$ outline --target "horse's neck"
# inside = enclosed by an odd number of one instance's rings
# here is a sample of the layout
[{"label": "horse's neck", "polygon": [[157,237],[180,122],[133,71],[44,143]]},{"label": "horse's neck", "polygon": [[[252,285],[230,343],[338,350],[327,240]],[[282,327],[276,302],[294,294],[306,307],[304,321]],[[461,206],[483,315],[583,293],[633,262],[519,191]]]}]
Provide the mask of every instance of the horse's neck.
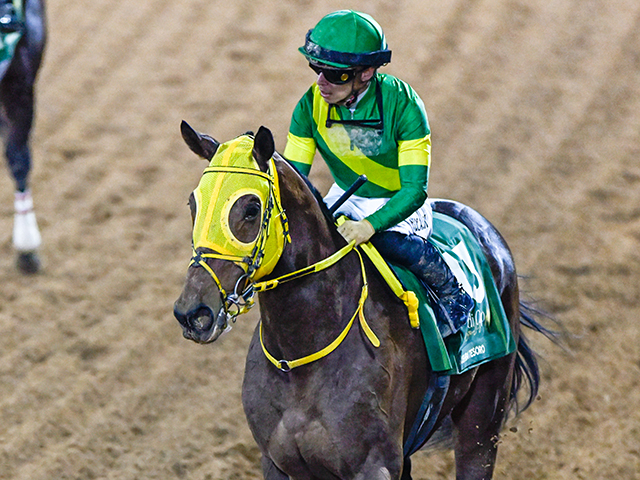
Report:
[{"label": "horse's neck", "polygon": [[[362,284],[359,262],[355,254],[351,254],[328,268],[282,284],[261,296],[260,302],[265,333],[270,343],[276,344],[284,350],[293,349],[293,356],[298,351],[308,351],[301,343],[314,341],[324,347],[327,338],[335,334],[349,319],[357,305]],[[315,264],[325,259],[345,245],[339,234],[328,222],[316,199],[296,173],[285,169],[280,175],[280,183],[287,186],[281,192],[282,204],[288,217],[292,243],[286,245],[282,256],[271,276],[285,275]],[[283,354],[291,353],[283,350]]]},{"label": "horse's neck", "polygon": [[299,358],[321,350],[334,341],[347,325],[356,312],[362,290],[363,282],[357,258],[353,252],[330,267],[279,285],[275,289],[264,292],[260,297],[261,318],[265,345],[276,358],[294,359]]},{"label": "horse's neck", "polygon": [[286,245],[283,255],[276,268],[282,275],[311,265],[324,259],[344,246],[344,241],[340,235],[327,219],[317,199],[297,172],[283,160],[278,163],[282,205],[288,218],[289,230],[292,242]]}]

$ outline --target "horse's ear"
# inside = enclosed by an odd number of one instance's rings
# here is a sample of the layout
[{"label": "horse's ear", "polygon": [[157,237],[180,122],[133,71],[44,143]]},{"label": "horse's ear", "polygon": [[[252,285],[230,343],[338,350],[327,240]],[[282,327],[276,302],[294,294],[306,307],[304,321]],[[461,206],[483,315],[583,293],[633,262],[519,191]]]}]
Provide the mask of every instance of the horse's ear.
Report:
[{"label": "horse's ear", "polygon": [[255,136],[254,142],[253,155],[262,171],[266,172],[268,169],[268,163],[274,154],[275,150],[275,146],[273,136],[271,132],[268,128],[261,126]]},{"label": "horse's ear", "polygon": [[220,145],[216,140],[209,136],[204,134],[201,134],[194,130],[188,123],[183,120],[180,127],[182,136],[185,142],[194,153],[207,160],[211,160]]}]

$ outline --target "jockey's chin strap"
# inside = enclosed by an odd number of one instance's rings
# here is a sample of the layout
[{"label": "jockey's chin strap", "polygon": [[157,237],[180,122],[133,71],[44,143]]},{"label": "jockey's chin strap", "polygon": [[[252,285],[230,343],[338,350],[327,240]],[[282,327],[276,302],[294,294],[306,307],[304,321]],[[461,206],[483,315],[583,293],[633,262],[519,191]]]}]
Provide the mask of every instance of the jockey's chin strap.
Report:
[{"label": "jockey's chin strap", "polygon": [[328,355],[340,345],[350,331],[357,315],[364,333],[375,348],[380,346],[379,340],[366,321],[363,308],[365,301],[368,296],[368,285],[365,268],[361,253],[355,246],[355,241],[353,241],[329,257],[313,265],[271,280],[254,284],[254,291],[258,292],[276,288],[279,284],[302,277],[302,276],[323,270],[333,265],[354,249],[358,255],[362,271],[363,284],[357,308],[347,325],[335,340],[318,352],[293,360],[277,359],[270,354],[266,348],[263,338],[262,321],[260,325],[260,342],[266,358],[281,371],[288,372],[297,367],[311,363]]}]

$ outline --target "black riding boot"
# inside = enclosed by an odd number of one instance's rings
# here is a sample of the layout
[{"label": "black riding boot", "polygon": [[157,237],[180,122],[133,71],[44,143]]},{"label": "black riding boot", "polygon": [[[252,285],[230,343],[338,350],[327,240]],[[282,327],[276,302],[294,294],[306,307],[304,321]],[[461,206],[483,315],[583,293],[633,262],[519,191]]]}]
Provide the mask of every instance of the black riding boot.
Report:
[{"label": "black riding boot", "polygon": [[21,31],[23,27],[23,23],[19,20],[14,6],[12,0],[0,0],[0,33],[5,34]]},{"label": "black riding boot", "polygon": [[406,235],[396,232],[382,232],[373,236],[371,241],[380,252],[384,258],[407,267],[411,271],[426,285],[437,301],[435,307],[441,324],[440,329],[443,336],[455,333],[467,322],[468,315],[474,305],[474,301],[463,289],[438,251],[431,243],[416,235]]}]

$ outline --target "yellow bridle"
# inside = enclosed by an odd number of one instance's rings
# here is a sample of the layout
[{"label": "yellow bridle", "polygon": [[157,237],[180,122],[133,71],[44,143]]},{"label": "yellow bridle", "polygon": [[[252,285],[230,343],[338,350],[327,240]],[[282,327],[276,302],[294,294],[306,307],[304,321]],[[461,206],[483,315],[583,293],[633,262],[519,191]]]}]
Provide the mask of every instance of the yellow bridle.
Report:
[{"label": "yellow bridle", "polygon": [[[290,241],[288,230],[287,218],[281,204],[277,169],[273,158],[269,159],[268,172],[261,171],[252,156],[253,138],[248,135],[244,135],[220,146],[206,169],[194,194],[196,202],[196,214],[193,231],[193,249],[206,248],[216,253],[201,254],[201,258],[215,258],[234,262],[245,271],[248,280],[261,277],[270,273],[277,263],[284,248],[285,242]],[[236,200],[248,193],[257,196],[260,201],[262,217],[260,229],[256,238],[249,243],[241,242],[232,232],[229,218],[231,210]],[[236,180],[240,174],[244,177],[242,183]]]},{"label": "yellow bridle", "polygon": [[[261,171],[252,155],[253,136],[244,135],[220,146],[203,174],[199,184],[194,193],[196,208],[192,240],[193,254],[190,264],[203,267],[212,277],[220,292],[228,318],[235,320],[236,316],[249,310],[253,304],[253,294],[250,290],[250,285],[254,278],[260,278],[271,273],[282,253],[286,242],[290,242],[287,217],[281,205],[278,175],[273,157],[269,160],[267,172]],[[231,229],[229,215],[236,200],[247,194],[256,195],[260,201],[262,217],[259,231],[253,242],[245,243],[236,238]],[[239,279],[231,295],[226,292],[216,274],[206,263],[205,259],[217,259],[234,262],[246,273]],[[239,174],[244,177],[242,182],[236,181]],[[213,251],[205,253],[198,250],[203,248]],[[235,311],[228,310],[235,305]]]},{"label": "yellow bridle", "polygon": [[[280,284],[323,270],[331,266],[355,249],[359,257],[363,279],[363,284],[357,308],[347,325],[334,341],[318,352],[295,360],[277,360],[266,350],[260,325],[260,340],[263,351],[268,360],[285,373],[296,367],[310,363],[328,355],[340,345],[350,330],[357,315],[365,335],[376,348],[381,343],[367,323],[363,311],[364,303],[368,295],[368,287],[363,259],[361,254],[352,242],[324,260],[294,272],[262,282],[254,282],[271,273],[281,256],[286,242],[291,242],[288,231],[288,220],[281,205],[278,176],[273,157],[269,160],[268,172],[261,171],[252,156],[253,138],[246,134],[220,146],[205,171],[198,187],[194,192],[196,200],[196,215],[193,234],[193,254],[190,265],[200,266],[209,273],[219,290],[223,301],[223,308],[228,320],[235,321],[236,317],[252,308],[254,304],[253,294],[276,288]],[[244,194],[254,194],[262,201],[262,223],[256,239],[250,243],[241,243],[233,234],[228,223],[228,215],[234,201]],[[216,259],[233,262],[246,272],[238,280],[231,295],[227,293],[217,275],[207,263],[205,259]],[[250,175],[252,181],[246,182],[239,188],[233,177],[227,175]],[[206,248],[214,252],[198,252],[198,248]]]}]

